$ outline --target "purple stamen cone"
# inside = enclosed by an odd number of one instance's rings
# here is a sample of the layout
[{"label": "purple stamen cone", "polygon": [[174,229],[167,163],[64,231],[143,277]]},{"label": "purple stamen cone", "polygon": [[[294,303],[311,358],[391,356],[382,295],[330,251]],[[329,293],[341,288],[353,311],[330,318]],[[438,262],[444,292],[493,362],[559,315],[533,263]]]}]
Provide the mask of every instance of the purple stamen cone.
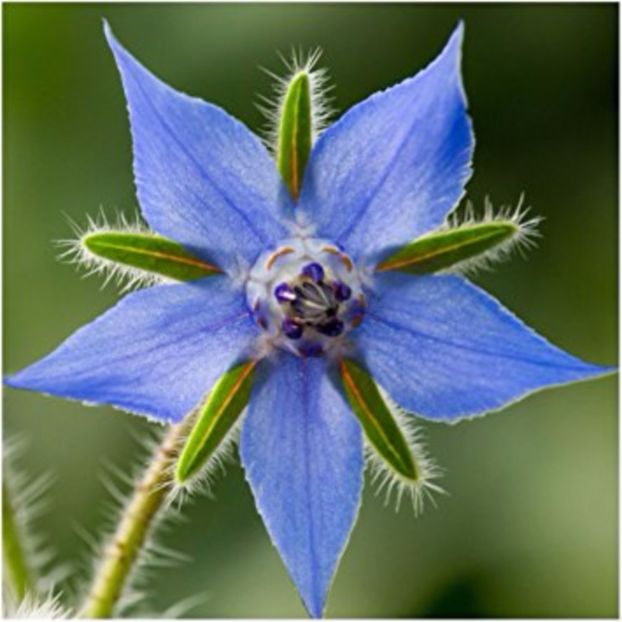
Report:
[{"label": "purple stamen cone", "polygon": [[352,296],[352,291],[350,287],[346,284],[340,281],[336,281],[333,286],[334,291],[336,299],[340,302],[347,301]]},{"label": "purple stamen cone", "polygon": [[321,282],[324,277],[324,270],[322,266],[318,263],[310,263],[303,268],[302,273],[303,275],[307,276],[317,283]]},{"label": "purple stamen cone", "polygon": [[282,324],[282,329],[285,335],[290,339],[294,340],[298,339],[302,336],[304,327],[290,319],[285,319]]},{"label": "purple stamen cone", "polygon": [[336,337],[340,335],[344,330],[344,326],[343,322],[338,319],[333,319],[318,327],[317,330],[323,334],[330,337]]},{"label": "purple stamen cone", "polygon": [[282,303],[295,300],[296,296],[290,286],[286,283],[281,283],[274,289],[274,294],[277,300]]}]

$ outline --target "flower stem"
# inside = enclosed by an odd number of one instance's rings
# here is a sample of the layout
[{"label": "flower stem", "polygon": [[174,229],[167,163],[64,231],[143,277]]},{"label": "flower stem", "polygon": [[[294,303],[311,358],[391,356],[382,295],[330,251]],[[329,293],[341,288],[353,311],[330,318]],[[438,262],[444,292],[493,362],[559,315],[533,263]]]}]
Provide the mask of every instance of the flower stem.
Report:
[{"label": "flower stem", "polygon": [[184,421],[171,427],[156,450],[142,478],[136,486],[133,494],[123,512],[116,531],[105,550],[103,559],[97,571],[80,613],[82,618],[106,618],[111,617],[142,549],[151,531],[172,487],[172,472],[186,436],[195,417],[189,414]]},{"label": "flower stem", "polygon": [[21,602],[28,592],[33,592],[33,584],[26,556],[25,548],[22,541],[22,536],[15,513],[15,508],[12,502],[9,487],[5,479],[3,483],[2,494],[3,544],[5,567],[5,576],[15,595],[17,602]]}]

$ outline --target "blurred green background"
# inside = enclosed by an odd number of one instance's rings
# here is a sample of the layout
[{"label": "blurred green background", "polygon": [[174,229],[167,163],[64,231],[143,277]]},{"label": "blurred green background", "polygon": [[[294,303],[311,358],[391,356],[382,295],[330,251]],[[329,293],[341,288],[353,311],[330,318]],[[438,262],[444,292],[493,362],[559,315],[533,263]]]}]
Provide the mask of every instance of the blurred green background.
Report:
[{"label": "blurred green background", "polygon": [[[120,82],[102,34],[101,19],[107,17],[120,40],[152,70],[176,87],[221,105],[255,130],[262,126],[256,95],[270,93],[270,80],[258,67],[281,70],[276,51],[321,46],[334,83],[335,107],[341,112],[370,93],[414,73],[438,53],[459,17],[465,20],[464,76],[477,138],[474,175],[467,194],[480,208],[488,195],[495,204],[516,203],[522,191],[536,213],[545,217],[542,242],[526,261],[519,258],[475,279],[555,343],[590,361],[613,364],[617,361],[617,11],[615,4],[519,5],[207,5],[4,4],[4,362],[6,371],[15,371],[50,350],[74,330],[110,306],[119,295],[113,285],[101,291],[98,278],[81,280],[73,268],[57,262],[52,241],[72,236],[63,212],[79,223],[101,207],[132,213],[136,206],[131,171],[130,137]],[[450,493],[415,520],[407,503],[397,513],[367,486],[364,505],[329,598],[328,615],[366,617],[617,616],[617,377],[540,393],[495,415],[454,426],[425,424],[430,451],[446,470],[443,484]],[[186,511],[187,520],[162,534],[161,543],[192,555],[193,562],[152,573],[148,606],[155,613],[199,591],[207,596],[189,615],[226,617],[305,616],[295,591],[262,526],[238,463],[213,487],[214,498],[200,497]],[[49,470],[57,475],[49,513],[38,523],[73,572],[70,584],[76,590],[87,575],[87,548],[76,532],[76,524],[94,534],[110,523],[109,496],[101,482],[104,462],[129,472],[141,450],[134,437],[147,434],[150,424],[117,411],[8,390],[4,394],[4,434],[26,433],[31,445],[21,462],[33,475]]]}]

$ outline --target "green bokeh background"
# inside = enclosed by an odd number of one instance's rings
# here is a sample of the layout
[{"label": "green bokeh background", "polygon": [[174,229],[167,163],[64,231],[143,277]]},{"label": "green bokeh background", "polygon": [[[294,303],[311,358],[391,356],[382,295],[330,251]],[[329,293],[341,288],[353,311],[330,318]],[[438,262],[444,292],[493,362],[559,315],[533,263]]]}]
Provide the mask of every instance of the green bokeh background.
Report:
[{"label": "green bokeh background", "polygon": [[[521,193],[545,220],[540,248],[475,279],[555,343],[590,361],[613,364],[617,361],[617,13],[616,5],[165,5],[4,5],[4,318],[5,371],[15,371],[50,350],[74,330],[109,307],[119,297],[114,285],[100,291],[98,278],[81,280],[72,267],[56,262],[53,241],[72,235],[63,212],[79,223],[99,209],[134,211],[129,128],[119,80],[101,31],[101,17],[108,18],[119,38],[152,70],[178,88],[217,103],[256,130],[263,124],[255,105],[258,93],[270,93],[270,80],[258,67],[280,70],[277,52],[320,45],[335,84],[335,106],[340,112],[371,93],[414,73],[439,51],[459,17],[465,20],[464,76],[477,138],[474,175],[467,194],[480,208],[488,195],[495,204],[516,203]],[[425,423],[430,450],[446,473],[442,483],[450,493],[416,520],[407,504],[397,513],[367,487],[362,511],[335,581],[327,612],[331,616],[471,616],[614,617],[617,613],[617,377],[540,393],[498,414],[453,426]],[[238,463],[213,487],[214,499],[202,496],[184,512],[188,520],[162,534],[161,543],[192,555],[193,562],[152,573],[149,608],[156,613],[197,592],[207,594],[204,602],[190,611],[192,616],[304,616],[304,611],[256,512]],[[86,579],[87,547],[76,533],[76,524],[94,534],[110,521],[109,496],[101,482],[104,462],[129,472],[141,450],[134,437],[146,435],[150,424],[116,411],[9,390],[4,395],[4,435],[23,432],[31,441],[22,463],[32,475],[50,470],[57,475],[49,513],[38,523],[71,569],[74,590]]]}]

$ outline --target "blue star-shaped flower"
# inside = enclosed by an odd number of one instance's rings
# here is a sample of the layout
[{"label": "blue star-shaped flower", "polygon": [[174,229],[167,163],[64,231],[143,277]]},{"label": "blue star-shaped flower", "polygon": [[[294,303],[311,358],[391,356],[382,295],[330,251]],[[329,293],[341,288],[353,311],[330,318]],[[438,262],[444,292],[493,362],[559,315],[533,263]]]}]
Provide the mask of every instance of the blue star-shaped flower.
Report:
[{"label": "blue star-shaped flower", "polygon": [[437,59],[417,75],[358,104],[322,133],[311,153],[298,201],[294,204],[269,153],[258,138],[220,108],[175,91],[148,72],[105,30],[122,78],[131,120],[136,185],[143,216],[155,232],[181,243],[191,254],[219,267],[220,275],[181,284],[158,285],[127,295],[115,307],[73,335],[51,354],[7,380],[12,386],[95,403],[106,403],[165,422],[177,422],[198,406],[211,386],[233,365],[244,360],[257,360],[257,375],[241,435],[241,457],[259,511],[311,615],[321,615],[333,575],[360,505],[364,461],[361,425],[351,412],[336,370],[345,354],[365,367],[401,407],[429,419],[453,422],[497,409],[545,387],[594,377],[608,371],[564,353],[524,325],[497,301],[458,275],[420,276],[373,268],[399,247],[441,226],[462,196],[470,173],[474,140],[459,69],[462,27],[458,27]]}]

